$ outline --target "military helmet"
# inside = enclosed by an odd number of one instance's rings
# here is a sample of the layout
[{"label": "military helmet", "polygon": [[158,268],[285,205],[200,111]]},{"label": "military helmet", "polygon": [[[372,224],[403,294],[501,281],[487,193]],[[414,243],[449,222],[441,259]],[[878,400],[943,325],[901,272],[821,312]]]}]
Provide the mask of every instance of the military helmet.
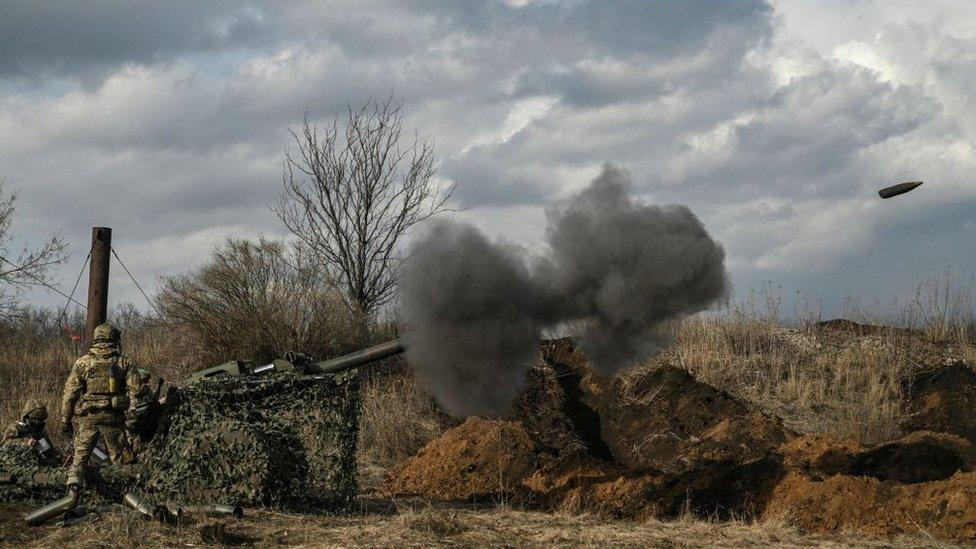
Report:
[{"label": "military helmet", "polygon": [[110,323],[104,323],[97,326],[93,331],[92,340],[93,343],[119,343],[121,338],[121,334],[119,329]]},{"label": "military helmet", "polygon": [[48,414],[46,405],[36,399],[29,399],[25,404],[22,410],[22,414],[21,419],[24,421],[44,422],[47,418]]}]

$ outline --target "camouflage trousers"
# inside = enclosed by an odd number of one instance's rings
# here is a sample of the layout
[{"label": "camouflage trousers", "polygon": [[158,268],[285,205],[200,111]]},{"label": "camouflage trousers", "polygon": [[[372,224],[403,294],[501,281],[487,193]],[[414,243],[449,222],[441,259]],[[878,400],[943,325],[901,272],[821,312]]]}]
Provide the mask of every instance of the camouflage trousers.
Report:
[{"label": "camouflage trousers", "polygon": [[125,463],[131,461],[132,452],[129,448],[123,423],[118,417],[78,417],[74,437],[74,453],[71,467],[67,480],[69,486],[75,484],[84,487],[87,465],[99,439],[104,441],[110,461],[114,463]]}]

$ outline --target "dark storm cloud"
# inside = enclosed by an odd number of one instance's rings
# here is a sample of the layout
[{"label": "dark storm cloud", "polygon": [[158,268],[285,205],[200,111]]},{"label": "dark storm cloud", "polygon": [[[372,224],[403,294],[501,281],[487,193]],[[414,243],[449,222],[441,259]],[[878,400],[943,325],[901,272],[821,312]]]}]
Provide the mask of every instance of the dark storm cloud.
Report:
[{"label": "dark storm cloud", "polygon": [[170,60],[181,54],[214,51],[244,46],[255,46],[270,43],[277,39],[277,30],[264,24],[262,14],[246,3],[220,0],[204,2],[181,0],[162,2],[152,0],[67,2],[48,0],[5,0],[0,7],[0,76],[48,76],[83,75],[90,71],[102,74],[123,63],[146,64]]}]

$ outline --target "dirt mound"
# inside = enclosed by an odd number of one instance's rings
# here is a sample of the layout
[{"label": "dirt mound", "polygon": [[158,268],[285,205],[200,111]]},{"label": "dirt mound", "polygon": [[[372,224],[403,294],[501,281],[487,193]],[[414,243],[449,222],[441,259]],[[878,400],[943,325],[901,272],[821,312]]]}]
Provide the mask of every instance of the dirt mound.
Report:
[{"label": "dirt mound", "polygon": [[845,440],[841,440],[831,434],[817,434],[798,437],[782,445],[777,451],[784,457],[784,465],[787,469],[801,471],[811,474],[828,475],[842,474],[852,471],[853,456],[863,451],[863,447],[857,442]]},{"label": "dirt mound", "polygon": [[865,449],[855,442],[839,440],[832,436],[823,434],[800,437],[781,446],[778,451],[784,457],[784,466],[788,469],[803,472],[814,478],[821,478],[834,475],[865,476],[904,483],[919,483],[946,479],[959,472],[970,472],[976,462],[976,448],[968,441],[953,434],[922,432],[913,433],[900,439],[871,448]]},{"label": "dirt mound", "polygon": [[651,468],[670,473],[680,473],[702,467],[709,462],[725,462],[744,463],[766,456],[793,436],[778,420],[750,410],[747,406],[727,393],[695,380],[687,371],[672,366],[634,372],[617,378],[605,394],[601,417],[602,436],[609,446],[618,462],[635,469]]},{"label": "dirt mound", "polygon": [[923,430],[956,434],[972,442],[976,442],[976,415],[972,414],[976,406],[976,372],[967,364],[957,361],[952,361],[943,367],[919,374],[912,382],[909,392],[912,414],[902,424],[904,430],[911,431]]},{"label": "dirt mound", "polygon": [[523,482],[524,486],[532,492],[534,502],[548,508],[573,512],[589,512],[606,516],[644,518],[653,514],[653,497],[662,483],[662,477],[652,473],[635,473],[613,462],[582,455],[563,457],[544,466]]},{"label": "dirt mound", "polygon": [[850,530],[874,536],[889,536],[924,532],[941,538],[968,540],[976,538],[976,473],[960,473],[946,480],[917,484],[901,484],[891,481],[882,481],[875,478],[837,475],[823,480],[817,480],[801,473],[795,472],[788,475],[773,491],[762,517],[770,519],[786,519],[804,530],[824,532]]},{"label": "dirt mound", "polygon": [[974,462],[974,447],[969,441],[957,436],[943,433],[917,432],[895,441],[881,445],[854,455],[849,474],[857,476],[868,476],[882,480],[892,480],[902,483],[919,483],[947,479],[959,472],[972,472]]},{"label": "dirt mound", "polygon": [[609,448],[600,436],[600,419],[585,381],[593,377],[580,351],[574,348],[571,338],[543,341],[541,352],[541,360],[528,370],[526,386],[515,399],[508,419],[521,422],[537,444],[555,455],[568,456],[584,452],[609,460],[612,456]]},{"label": "dirt mound", "polygon": [[862,336],[869,335],[895,334],[904,335],[917,335],[921,334],[917,330],[913,330],[882,325],[861,324],[847,319],[839,318],[819,322],[815,325],[820,329],[826,331],[838,332]]},{"label": "dirt mound", "polygon": [[[442,500],[468,501],[497,497],[504,494],[539,507],[625,518],[673,518],[688,512],[708,518],[786,517],[805,530],[826,531],[852,529],[876,536],[918,532],[920,527],[945,538],[969,539],[976,535],[976,511],[968,510],[976,495],[976,445],[959,434],[922,431],[872,448],[826,435],[796,436],[777,419],[753,410],[727,393],[695,380],[687,371],[671,367],[657,367],[624,374],[607,383],[592,375],[571,343],[560,340],[543,347],[543,359],[530,373],[529,383],[510,415],[519,421],[471,419],[432,442],[394,474],[389,485],[393,493]],[[928,418],[950,417],[957,422],[969,411],[968,390],[976,401],[976,373],[958,364],[917,382],[918,397],[931,405]],[[609,451],[601,455],[602,442]]]},{"label": "dirt mound", "polygon": [[522,492],[521,481],[535,472],[539,465],[538,447],[519,422],[471,417],[461,425],[446,432],[440,437],[432,441],[392,474],[388,487],[393,494],[422,496],[429,499],[448,501],[465,501],[482,500]]},{"label": "dirt mound", "polygon": [[585,512],[618,518],[673,518],[689,511],[699,516],[727,518],[755,516],[762,512],[772,491],[785,473],[779,456],[773,455],[747,463],[710,465],[675,476],[649,470],[636,471],[612,462],[581,456],[561,459],[542,468],[523,482],[534,496],[533,501],[547,508],[576,512]]}]

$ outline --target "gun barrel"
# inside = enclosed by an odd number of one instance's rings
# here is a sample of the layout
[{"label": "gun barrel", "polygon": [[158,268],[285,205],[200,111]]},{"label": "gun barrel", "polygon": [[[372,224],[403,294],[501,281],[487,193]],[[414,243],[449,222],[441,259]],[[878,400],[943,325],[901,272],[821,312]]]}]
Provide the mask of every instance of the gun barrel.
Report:
[{"label": "gun barrel", "polygon": [[332,359],[316,363],[313,367],[315,373],[335,373],[358,367],[364,364],[397,355],[405,351],[405,349],[400,340],[392,340],[356,352]]}]

